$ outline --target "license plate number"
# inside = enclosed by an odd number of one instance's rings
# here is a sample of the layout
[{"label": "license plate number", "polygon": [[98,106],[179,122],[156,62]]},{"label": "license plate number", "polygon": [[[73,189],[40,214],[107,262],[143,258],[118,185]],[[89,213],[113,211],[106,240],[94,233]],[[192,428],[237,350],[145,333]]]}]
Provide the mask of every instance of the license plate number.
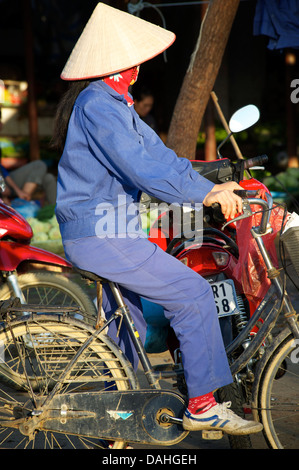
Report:
[{"label": "license plate number", "polygon": [[212,291],[213,289],[214,298],[216,305],[219,318],[220,317],[228,316],[236,314],[238,311],[238,307],[236,294],[234,284],[232,280],[224,280],[226,281],[215,282],[211,283]]}]

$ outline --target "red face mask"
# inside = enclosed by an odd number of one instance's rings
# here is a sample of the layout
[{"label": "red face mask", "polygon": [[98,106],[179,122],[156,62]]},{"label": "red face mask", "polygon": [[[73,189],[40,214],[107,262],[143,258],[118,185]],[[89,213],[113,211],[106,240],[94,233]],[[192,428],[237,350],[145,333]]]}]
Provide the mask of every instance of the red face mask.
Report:
[{"label": "red face mask", "polygon": [[136,81],[138,76],[139,69],[139,65],[134,67],[106,77],[102,80],[114,90],[121,95],[124,95],[127,101],[129,106],[133,106],[133,100],[129,97],[128,92],[129,85],[133,85]]}]

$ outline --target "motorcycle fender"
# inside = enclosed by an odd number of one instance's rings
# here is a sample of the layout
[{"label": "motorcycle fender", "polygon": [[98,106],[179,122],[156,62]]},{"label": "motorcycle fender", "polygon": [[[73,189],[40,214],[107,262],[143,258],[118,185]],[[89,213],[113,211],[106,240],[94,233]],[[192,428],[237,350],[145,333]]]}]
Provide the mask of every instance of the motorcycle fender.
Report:
[{"label": "motorcycle fender", "polygon": [[30,245],[25,245],[20,243],[8,241],[0,241],[0,271],[12,271],[16,269],[21,262],[27,261],[44,263],[64,267],[71,267],[70,263],[60,256],[42,249],[40,249]]},{"label": "motorcycle fender", "polygon": [[[178,253],[175,254],[176,258],[183,262],[189,267],[204,277],[222,272],[227,270],[232,258],[231,254],[224,249],[218,245],[204,243],[198,245],[196,244],[192,245]],[[218,266],[213,256],[213,252],[222,252],[228,256],[226,264],[222,266]]]}]

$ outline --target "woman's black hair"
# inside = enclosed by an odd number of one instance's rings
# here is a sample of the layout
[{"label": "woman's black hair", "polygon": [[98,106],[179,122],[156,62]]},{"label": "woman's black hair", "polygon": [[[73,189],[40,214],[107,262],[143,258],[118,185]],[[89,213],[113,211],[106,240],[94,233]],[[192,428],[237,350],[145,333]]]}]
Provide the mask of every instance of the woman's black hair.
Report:
[{"label": "woman's black hair", "polygon": [[138,86],[138,84],[134,87],[133,88],[132,93],[134,100],[138,101],[142,101],[145,98],[149,96],[153,97],[153,94],[151,90],[145,86]]},{"label": "woman's black hair", "polygon": [[89,84],[91,80],[80,80],[71,82],[68,89],[62,97],[58,105],[54,121],[54,130],[52,138],[50,144],[51,148],[53,148],[61,152],[63,151],[65,143],[68,127],[69,121],[73,108],[75,102],[77,98],[81,91],[85,89]]}]

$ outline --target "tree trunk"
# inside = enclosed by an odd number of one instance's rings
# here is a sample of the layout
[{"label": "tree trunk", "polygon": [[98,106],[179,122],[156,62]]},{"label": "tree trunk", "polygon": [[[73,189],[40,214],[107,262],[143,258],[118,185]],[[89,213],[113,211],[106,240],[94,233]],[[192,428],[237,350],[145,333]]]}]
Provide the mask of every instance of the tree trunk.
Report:
[{"label": "tree trunk", "polygon": [[217,155],[217,150],[215,134],[214,110],[213,101],[210,99],[207,104],[204,116],[205,134],[205,145],[204,150],[205,160],[210,161],[216,159]]},{"label": "tree trunk", "polygon": [[195,49],[191,57],[190,63],[183,82],[174,110],[168,134],[167,142],[167,146],[173,149],[179,156],[191,159],[195,159],[197,138],[206,107],[220,67],[223,55],[240,0],[211,0],[204,18],[202,22],[200,32]]}]

